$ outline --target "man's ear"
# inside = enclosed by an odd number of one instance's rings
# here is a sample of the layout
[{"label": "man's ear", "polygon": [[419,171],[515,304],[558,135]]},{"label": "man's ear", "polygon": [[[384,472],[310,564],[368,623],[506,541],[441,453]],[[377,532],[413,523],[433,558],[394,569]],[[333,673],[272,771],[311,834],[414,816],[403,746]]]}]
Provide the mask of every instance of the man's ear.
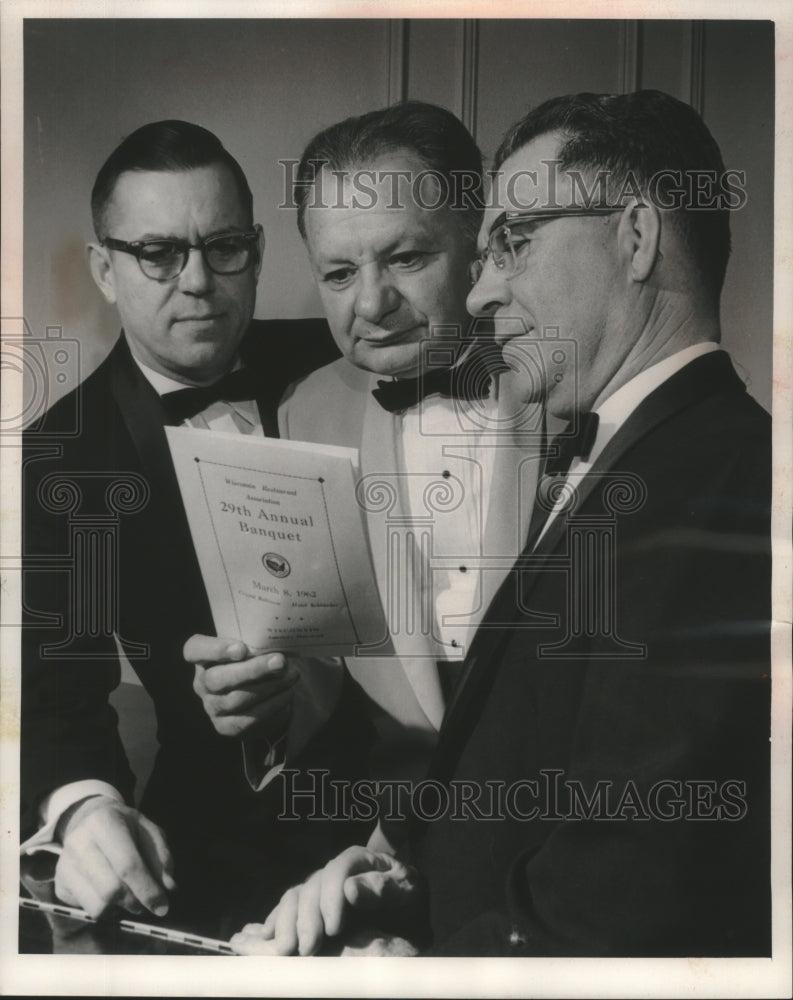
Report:
[{"label": "man's ear", "polygon": [[627,206],[620,221],[619,236],[620,244],[630,269],[630,276],[634,281],[643,282],[649,278],[656,264],[663,256],[660,251],[661,217],[657,207],[648,201],[639,201],[634,199]]},{"label": "man's ear", "polygon": [[111,304],[115,304],[117,300],[115,285],[115,277],[108,250],[104,247],[97,243],[88,243],[87,248],[89,267],[94,281],[106,300]]},{"label": "man's ear", "polygon": [[257,223],[254,227],[258,234],[258,239],[257,243],[258,249],[258,259],[256,267],[256,276],[258,280],[260,274],[262,265],[265,246],[265,238],[262,226]]}]

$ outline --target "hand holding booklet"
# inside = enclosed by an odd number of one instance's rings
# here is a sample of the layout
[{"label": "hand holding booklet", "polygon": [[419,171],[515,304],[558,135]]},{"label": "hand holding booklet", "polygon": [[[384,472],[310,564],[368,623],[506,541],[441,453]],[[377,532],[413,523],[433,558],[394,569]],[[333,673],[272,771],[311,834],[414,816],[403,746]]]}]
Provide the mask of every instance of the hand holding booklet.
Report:
[{"label": "hand holding booklet", "polygon": [[355,496],[357,451],[350,449],[180,427],[165,429],[218,636],[241,638],[252,651],[279,650],[307,655],[351,655],[361,646],[383,642],[387,632],[361,510]]}]

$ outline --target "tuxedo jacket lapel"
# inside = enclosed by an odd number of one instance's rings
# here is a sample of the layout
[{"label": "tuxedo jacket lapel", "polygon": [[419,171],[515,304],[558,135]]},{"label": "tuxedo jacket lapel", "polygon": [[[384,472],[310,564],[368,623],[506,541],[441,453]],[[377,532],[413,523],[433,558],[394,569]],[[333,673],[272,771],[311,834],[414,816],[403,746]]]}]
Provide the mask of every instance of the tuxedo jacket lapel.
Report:
[{"label": "tuxedo jacket lapel", "polygon": [[181,502],[176,479],[163,427],[171,423],[159,396],[143,375],[133,359],[123,334],[111,353],[110,382],[112,393],[117,402],[121,416],[136,449],[142,466],[149,478],[150,483],[158,483],[158,489],[163,487]]},{"label": "tuxedo jacket lapel", "polygon": [[272,395],[268,392],[258,394],[256,400],[257,407],[263,430],[264,436],[277,438],[279,436],[277,414],[277,406],[274,405]]},{"label": "tuxedo jacket lapel", "polygon": [[198,563],[164,429],[170,421],[158,395],[134,362],[123,334],[110,356],[110,386],[151,490],[149,507],[158,514],[151,524],[168,525],[167,536],[151,539],[151,545],[166,545],[172,555],[172,563],[180,582],[180,593],[185,601],[192,601],[196,607],[208,606]]},{"label": "tuxedo jacket lapel", "polygon": [[262,349],[249,332],[241,347],[240,356],[245,366],[255,370],[257,375],[259,386],[255,402],[258,410],[264,435],[268,437],[279,437],[278,420],[278,405],[284,386],[275,383],[277,368],[267,363],[267,357],[262,355]]},{"label": "tuxedo jacket lapel", "polygon": [[[409,631],[404,624],[404,595],[418,595],[419,589],[413,568],[419,565],[419,553],[413,561],[406,560],[397,567],[393,565],[394,554],[388,543],[388,521],[408,523],[409,515],[404,477],[393,473],[399,467],[398,418],[383,409],[370,393],[377,383],[372,375],[363,414],[360,457],[362,476],[372,476],[371,483],[376,482],[381,472],[386,490],[393,489],[393,502],[386,511],[370,509],[365,513],[375,569],[387,618],[392,621],[396,615],[400,620],[392,639],[394,650],[401,662],[403,671],[422,710],[434,727],[439,729],[445,706],[439,680],[433,643],[420,629]],[[393,683],[386,673],[384,680],[388,685]]]}]

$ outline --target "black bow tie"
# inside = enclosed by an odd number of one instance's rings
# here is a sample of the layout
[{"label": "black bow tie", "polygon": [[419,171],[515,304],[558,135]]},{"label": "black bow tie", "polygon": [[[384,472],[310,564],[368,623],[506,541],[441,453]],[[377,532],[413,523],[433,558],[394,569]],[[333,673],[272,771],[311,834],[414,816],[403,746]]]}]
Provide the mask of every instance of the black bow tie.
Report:
[{"label": "black bow tie", "polygon": [[566,475],[573,461],[577,457],[586,460],[589,456],[596,437],[599,424],[599,415],[592,412],[578,414],[576,419],[577,427],[575,433],[568,435],[558,435],[554,440],[554,444],[558,449],[558,454],[549,456],[537,487],[537,498],[532,513],[528,535],[527,550],[532,550],[542,528],[550,515],[555,499],[548,491],[548,481],[550,477],[561,477]]},{"label": "black bow tie", "polygon": [[459,363],[451,367],[430,369],[417,378],[378,381],[378,388],[371,391],[372,395],[383,408],[390,412],[402,411],[421,402],[425,398],[434,394],[459,399],[479,399],[487,396],[491,377],[498,372],[507,370],[500,350],[493,340],[474,343]]},{"label": "black bow tie", "polygon": [[225,375],[211,385],[204,387],[188,387],[163,394],[161,399],[170,419],[179,424],[201,412],[215,402],[222,400],[228,402],[254,399],[261,386],[250,369],[244,368]]},{"label": "black bow tie", "polygon": [[544,475],[552,476],[566,474],[574,459],[579,458],[586,461],[590,454],[596,438],[599,424],[599,415],[594,412],[579,413],[574,422],[577,426],[575,432],[569,435],[565,433],[558,436],[554,439],[559,454],[549,457],[544,471]]}]

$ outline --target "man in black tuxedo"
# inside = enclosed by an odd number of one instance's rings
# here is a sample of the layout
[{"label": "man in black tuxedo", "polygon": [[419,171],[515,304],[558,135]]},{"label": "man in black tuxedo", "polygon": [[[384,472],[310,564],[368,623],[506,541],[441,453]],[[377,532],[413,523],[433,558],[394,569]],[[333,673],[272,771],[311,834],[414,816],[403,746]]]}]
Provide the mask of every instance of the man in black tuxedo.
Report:
[{"label": "man in black tuxedo", "polygon": [[[770,419],[748,394],[720,345],[719,302],[730,246],[728,207],[735,202],[717,145],[695,111],[665,94],[647,91],[624,95],[576,95],[547,101],[511,128],[496,155],[497,179],[480,235],[469,309],[493,317],[506,362],[523,376],[527,400],[543,398],[549,414],[570,423],[549,448],[529,540],[478,629],[421,796],[413,792],[413,836],[403,859],[352,847],[285,897],[264,925],[250,925],[233,942],[243,951],[310,953],[339,933],[348,953],[549,956],[725,956],[770,954],[769,734],[770,716]],[[355,945],[347,933],[363,924],[369,932]]]},{"label": "man in black tuxedo", "polygon": [[[133,912],[165,913],[176,880],[190,917],[231,895],[236,861],[243,884],[253,866],[281,880],[290,863],[302,864],[300,832],[292,829],[288,856],[277,840],[278,795],[270,790],[284,742],[299,750],[326,719],[323,706],[333,705],[338,681],[329,667],[308,698],[294,665],[278,654],[249,661],[231,700],[216,673],[184,663],[181,647],[191,634],[213,632],[212,619],[166,442],[163,426],[181,424],[277,436],[276,405],[289,381],[337,355],[324,321],[251,322],[264,242],[243,170],[212,133],[188,122],[168,121],[145,125],[126,138],[100,169],[91,197],[96,239],[88,248],[91,272],[103,296],[118,307],[124,331],[103,365],[26,432],[24,459],[24,628],[22,718],[22,822],[25,854],[43,848],[61,851],[53,884],[58,897],[98,915],[113,903]],[[107,698],[120,680],[119,648],[128,658],[155,704],[159,750],[139,811],[131,806],[134,779],[119,739],[116,715]],[[240,718],[254,713],[260,720],[258,741],[234,741]],[[287,733],[296,701],[319,713]],[[227,720],[224,736],[217,732],[202,701]],[[227,659],[240,660],[245,649],[231,649]]]}]

